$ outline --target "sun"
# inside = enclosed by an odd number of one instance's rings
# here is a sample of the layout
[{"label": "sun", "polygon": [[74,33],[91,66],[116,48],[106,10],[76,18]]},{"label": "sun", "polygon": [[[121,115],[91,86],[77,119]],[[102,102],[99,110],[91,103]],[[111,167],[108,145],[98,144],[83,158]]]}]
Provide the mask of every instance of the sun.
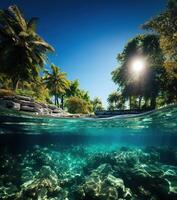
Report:
[{"label": "sun", "polygon": [[136,58],[132,60],[131,64],[131,68],[133,72],[138,73],[142,72],[143,71],[145,67],[145,63],[144,59],[140,58]]}]

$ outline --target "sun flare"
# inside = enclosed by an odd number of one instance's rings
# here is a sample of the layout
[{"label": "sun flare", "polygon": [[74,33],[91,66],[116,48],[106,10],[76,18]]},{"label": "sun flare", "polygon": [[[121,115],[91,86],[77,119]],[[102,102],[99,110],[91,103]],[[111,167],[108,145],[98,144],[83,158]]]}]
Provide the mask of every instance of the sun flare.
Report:
[{"label": "sun flare", "polygon": [[144,59],[140,58],[137,58],[133,59],[133,60],[131,64],[132,71],[136,73],[139,73],[143,71],[145,67],[145,63]]}]

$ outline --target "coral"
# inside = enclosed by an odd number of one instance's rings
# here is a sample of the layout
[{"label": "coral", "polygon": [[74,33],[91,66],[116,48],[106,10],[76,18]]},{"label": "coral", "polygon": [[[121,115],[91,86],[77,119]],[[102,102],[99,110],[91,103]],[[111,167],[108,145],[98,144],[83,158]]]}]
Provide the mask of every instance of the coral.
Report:
[{"label": "coral", "polygon": [[35,146],[26,150],[21,152],[12,153],[6,149],[0,154],[0,199],[5,200],[21,200],[25,199],[30,200],[113,200],[140,200],[144,199],[157,200],[170,200],[177,199],[177,167],[175,162],[177,153],[176,149],[172,148],[149,147],[142,149],[136,148],[132,149],[128,148],[115,149],[109,152],[98,151],[97,146],[94,153],[93,145],[91,148],[81,146],[56,146],[52,145],[47,147]]}]

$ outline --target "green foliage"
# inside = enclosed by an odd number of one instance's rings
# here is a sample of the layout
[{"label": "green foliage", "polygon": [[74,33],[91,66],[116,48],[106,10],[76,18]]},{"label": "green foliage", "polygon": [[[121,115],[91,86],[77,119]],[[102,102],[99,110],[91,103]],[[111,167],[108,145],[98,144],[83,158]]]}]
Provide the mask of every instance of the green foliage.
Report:
[{"label": "green foliage", "polygon": [[12,83],[10,79],[4,74],[0,73],[0,88],[7,89],[11,88]]},{"label": "green foliage", "polygon": [[54,65],[51,65],[51,71],[45,71],[45,75],[42,79],[39,75],[40,70],[42,69],[47,59],[46,53],[54,51],[53,47],[44,41],[36,32],[37,18],[33,18],[29,20],[25,19],[22,13],[16,5],[12,5],[8,9],[0,10],[0,87],[5,89],[12,88],[16,91],[16,94],[18,94],[32,97],[36,100],[42,102],[51,102],[49,97],[54,96],[55,98],[55,104],[59,106],[59,98],[60,100],[62,109],[64,106],[64,99],[71,97],[78,97],[81,101],[85,110],[82,110],[82,112],[90,112],[92,109],[91,101],[88,92],[80,89],[78,79],[70,82],[67,78],[67,74],[60,71],[58,67]]},{"label": "green foliage", "polygon": [[163,90],[162,92],[164,97],[168,103],[175,102],[177,101],[177,48],[176,50],[177,44],[177,0],[169,0],[167,6],[166,10],[147,22],[143,25],[144,30],[145,29],[154,31],[159,34],[160,38],[160,46],[162,50],[164,56],[164,60],[163,64],[166,70],[165,83],[163,86]]},{"label": "green foliage", "polygon": [[49,103],[49,102],[51,103],[50,99],[49,92],[44,83],[43,82],[42,78],[38,78],[35,82],[27,83],[29,82],[20,82],[19,85],[19,89],[16,90],[16,94],[27,96],[33,97],[36,101],[44,103]]},{"label": "green foliage", "polygon": [[97,111],[99,111],[104,110],[101,100],[99,97],[97,97],[93,99],[92,103],[94,112]]},{"label": "green foliage", "polygon": [[114,105],[111,103],[109,103],[108,108],[109,111],[114,111],[116,109]]},{"label": "green foliage", "polygon": [[149,21],[144,24],[143,27],[144,29],[151,30],[157,32],[160,36],[160,46],[163,52],[165,60],[164,65],[168,73],[171,78],[177,78],[177,49],[176,51],[177,43],[177,0],[170,0],[168,3],[167,8],[166,10]]},{"label": "green foliage", "polygon": [[[57,66],[53,65],[51,65],[51,72],[45,71],[44,81],[47,87],[48,88],[51,95],[54,95],[55,99],[55,104],[58,105],[59,105],[58,97],[59,99],[59,97],[63,98],[66,93],[66,90],[68,90],[70,86],[70,82],[67,78],[67,74],[60,71],[60,70]],[[63,107],[63,102],[62,104],[62,109]]]},{"label": "green foliage", "polygon": [[93,110],[92,105],[88,91],[87,91],[80,89],[79,85],[79,81],[77,80],[73,80],[75,81],[71,81],[68,89],[66,89],[65,97],[67,98],[74,97],[79,97],[77,98],[84,100],[82,101],[87,102],[87,104],[89,108],[90,111],[89,112]]},{"label": "green foliage", "polygon": [[125,107],[125,99],[121,93],[119,92],[115,92],[111,93],[108,97],[108,101],[109,105],[108,109],[111,110],[120,109],[124,109]]},{"label": "green foliage", "polygon": [[[136,97],[139,98],[139,109],[141,106],[141,101],[142,97],[151,99],[151,106],[153,109],[156,105],[156,99],[164,82],[165,75],[165,71],[162,64],[163,62],[163,56],[160,47],[159,43],[159,39],[157,35],[139,35],[128,42],[124,49],[122,53],[118,55],[120,66],[112,72],[112,78],[115,83],[119,85],[122,94],[125,98],[130,100],[130,108],[137,107],[132,105],[132,97]],[[145,69],[140,73],[142,74],[137,74],[132,71],[131,64],[135,57],[139,58],[144,59],[145,63]]]},{"label": "green foliage", "polygon": [[34,97],[35,94],[34,91],[27,89],[17,89],[16,92],[16,94],[24,96]]},{"label": "green foliage", "polygon": [[92,105],[86,101],[79,97],[74,96],[76,97],[71,97],[67,99],[66,104],[66,105],[68,112],[72,113],[76,113],[87,114],[91,112],[92,112]]},{"label": "green foliage", "polygon": [[67,89],[66,90],[66,96],[68,97],[75,96],[79,96],[80,92],[79,86],[79,82],[76,78],[76,80],[70,82],[69,88]]},{"label": "green foliage", "polygon": [[0,10],[0,64],[1,62],[0,68],[0,72],[5,74],[12,80],[13,84],[13,89],[17,89],[18,83],[20,81],[30,81],[35,79],[39,75],[39,71],[44,65],[46,58],[46,53],[54,50],[48,43],[47,43],[35,32],[36,22],[36,17],[29,20],[25,19],[20,11],[17,6],[14,5],[5,10]]},{"label": "green foliage", "polygon": [[79,97],[87,102],[88,102],[92,101],[90,99],[90,95],[89,97],[88,91],[82,90],[80,90],[78,96]]}]

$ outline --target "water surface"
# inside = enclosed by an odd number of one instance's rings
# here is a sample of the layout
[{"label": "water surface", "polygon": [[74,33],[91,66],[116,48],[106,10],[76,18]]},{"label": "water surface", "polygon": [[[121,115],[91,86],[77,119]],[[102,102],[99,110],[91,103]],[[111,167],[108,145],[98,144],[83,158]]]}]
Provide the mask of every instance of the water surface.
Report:
[{"label": "water surface", "polygon": [[154,112],[138,115],[119,116],[106,119],[63,119],[42,117],[22,116],[7,113],[0,116],[0,171],[1,175],[0,184],[0,198],[5,199],[41,199],[82,200],[140,199],[138,200],[147,199],[157,200],[168,199],[177,199],[177,106],[170,106]]}]

